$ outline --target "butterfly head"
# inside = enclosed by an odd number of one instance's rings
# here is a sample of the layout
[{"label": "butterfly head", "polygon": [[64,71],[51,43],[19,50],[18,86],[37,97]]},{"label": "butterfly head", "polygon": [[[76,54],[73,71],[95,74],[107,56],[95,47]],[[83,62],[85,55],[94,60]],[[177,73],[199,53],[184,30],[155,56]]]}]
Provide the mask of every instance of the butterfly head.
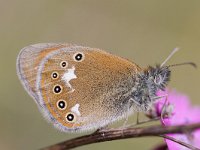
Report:
[{"label": "butterfly head", "polygon": [[170,72],[171,67],[186,65],[190,65],[196,68],[196,65],[192,62],[187,62],[176,64],[165,66],[166,62],[174,55],[174,53],[178,51],[178,48],[177,48],[175,49],[174,49],[164,62],[160,65],[156,65],[155,67],[150,66],[145,69],[137,74],[136,79],[136,83],[133,88],[131,95],[132,100],[133,100],[136,105],[136,108],[139,108],[139,110],[147,111],[150,107],[152,103],[153,102],[157,99],[160,98],[155,94],[160,90],[165,90],[166,86],[167,86],[171,76],[171,70]]},{"label": "butterfly head", "polygon": [[152,66],[148,67],[145,71],[144,69],[143,75],[145,79],[147,84],[150,89],[153,88],[153,91],[162,90],[164,90],[168,83],[170,79],[171,73],[171,72],[167,66],[162,67],[158,65],[155,66],[157,67],[150,67]]}]

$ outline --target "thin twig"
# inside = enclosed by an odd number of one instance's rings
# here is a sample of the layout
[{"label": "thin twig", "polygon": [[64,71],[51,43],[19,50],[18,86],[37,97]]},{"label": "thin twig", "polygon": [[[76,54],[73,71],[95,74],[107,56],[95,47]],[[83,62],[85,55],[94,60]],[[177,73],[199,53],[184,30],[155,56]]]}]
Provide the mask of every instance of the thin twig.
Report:
[{"label": "thin twig", "polygon": [[195,147],[192,145],[188,144],[184,142],[174,138],[170,136],[164,135],[159,135],[159,137],[162,137],[169,140],[179,144],[192,150],[200,150],[200,149]]},{"label": "thin twig", "polygon": [[157,136],[165,134],[174,133],[183,133],[187,130],[192,131],[196,129],[200,128],[200,123],[195,123],[197,124],[183,125],[166,127],[154,125],[154,126],[139,128],[134,128],[114,129],[109,129],[93,133],[89,135],[86,135],[69,140],[50,146],[46,148],[41,149],[43,150],[66,150],[77,147],[94,143],[109,141],[121,139],[123,139],[150,136]]}]

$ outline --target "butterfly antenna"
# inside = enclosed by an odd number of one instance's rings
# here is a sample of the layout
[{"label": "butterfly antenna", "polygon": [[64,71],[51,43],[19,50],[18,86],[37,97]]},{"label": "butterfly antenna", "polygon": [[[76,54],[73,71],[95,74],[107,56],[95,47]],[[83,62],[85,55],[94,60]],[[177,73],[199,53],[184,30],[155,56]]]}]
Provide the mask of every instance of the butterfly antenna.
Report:
[{"label": "butterfly antenna", "polygon": [[180,49],[178,47],[174,49],[173,50],[170,54],[160,66],[161,67],[163,67],[170,58]]},{"label": "butterfly antenna", "polygon": [[182,63],[170,65],[166,66],[169,67],[174,67],[178,66],[189,65],[195,68],[196,69],[197,69],[197,65],[195,63],[191,62],[184,62]]}]

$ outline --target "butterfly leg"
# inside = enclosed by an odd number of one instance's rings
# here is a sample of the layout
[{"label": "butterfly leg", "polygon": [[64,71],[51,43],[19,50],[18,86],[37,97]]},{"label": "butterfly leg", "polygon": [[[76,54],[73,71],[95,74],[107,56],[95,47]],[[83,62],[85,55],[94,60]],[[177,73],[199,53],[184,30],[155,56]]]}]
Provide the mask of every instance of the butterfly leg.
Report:
[{"label": "butterfly leg", "polygon": [[162,98],[166,98],[165,99],[163,106],[162,105],[160,116],[157,117],[161,117],[160,118],[163,124],[165,124],[164,119],[165,115],[167,112],[166,108],[167,110],[168,101],[168,95],[166,95],[168,94],[164,95],[153,98],[154,101]]},{"label": "butterfly leg", "polygon": [[161,119],[163,124],[165,125],[164,118],[166,116],[164,116],[166,112],[167,105],[168,101],[168,96],[166,96],[165,99],[164,104],[161,111]]},{"label": "butterfly leg", "polygon": [[139,122],[139,112],[137,112],[136,124],[139,124],[140,120]]},{"label": "butterfly leg", "polygon": [[[130,126],[132,126],[128,124],[128,120],[129,114],[132,108],[134,102],[135,104],[135,101],[131,98],[127,101],[129,101],[127,107],[127,113],[125,115],[125,119],[123,123],[122,128],[125,128]],[[138,111],[137,116],[139,116],[139,112]],[[137,122],[139,120],[137,117]]]},{"label": "butterfly leg", "polygon": [[[166,98],[161,110],[161,113],[159,117],[161,118],[163,123],[164,123],[164,116],[166,111],[166,107],[168,99],[168,95],[163,95],[161,96],[160,96],[153,98],[154,101],[162,98]],[[137,112],[137,116],[136,123],[132,124],[131,124],[125,127],[131,127],[146,123],[157,120],[159,119],[157,117],[152,119],[149,119],[142,121],[139,120],[139,112]],[[129,100],[133,102],[131,103],[135,103],[135,101],[131,99]],[[137,106],[136,109],[137,111]]]},{"label": "butterfly leg", "polygon": [[125,115],[125,120],[124,120],[122,128],[126,127],[128,120],[128,115]]},{"label": "butterfly leg", "polygon": [[108,126],[109,125],[105,125],[107,126],[101,127],[94,132],[93,134],[97,133],[102,132],[105,130],[109,129]]},{"label": "butterfly leg", "polygon": [[129,114],[132,108],[134,102],[135,102],[131,97],[128,101],[127,110],[125,114],[125,118],[124,122],[122,126],[122,128],[127,128],[125,127],[129,126],[128,123]]}]

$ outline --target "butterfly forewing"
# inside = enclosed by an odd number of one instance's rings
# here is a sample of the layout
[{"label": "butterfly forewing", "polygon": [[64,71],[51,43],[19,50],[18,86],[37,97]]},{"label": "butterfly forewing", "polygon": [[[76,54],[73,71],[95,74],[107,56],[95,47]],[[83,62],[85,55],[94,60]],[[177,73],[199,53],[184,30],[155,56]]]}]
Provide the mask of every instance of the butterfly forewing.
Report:
[{"label": "butterfly forewing", "polygon": [[17,61],[17,71],[18,75],[21,80],[24,87],[29,94],[36,100],[38,99],[38,97],[36,93],[36,89],[35,88],[37,75],[39,66],[40,66],[41,61],[45,58],[47,54],[60,48],[70,46],[69,44],[64,44],[46,43],[41,43],[39,44],[31,45],[24,48],[23,48],[18,56]]}]

